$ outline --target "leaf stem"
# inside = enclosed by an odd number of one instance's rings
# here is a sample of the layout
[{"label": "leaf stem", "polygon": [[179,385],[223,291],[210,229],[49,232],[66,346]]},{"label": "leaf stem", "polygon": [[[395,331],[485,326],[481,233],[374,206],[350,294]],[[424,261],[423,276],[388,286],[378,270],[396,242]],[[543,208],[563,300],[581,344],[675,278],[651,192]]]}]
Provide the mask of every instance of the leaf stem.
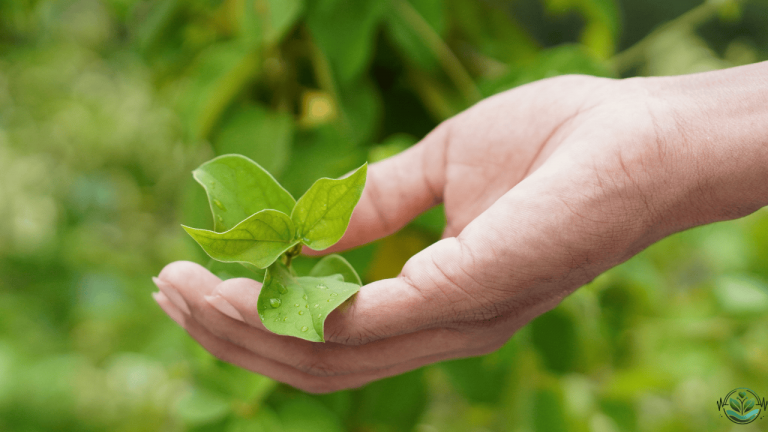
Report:
[{"label": "leaf stem", "polygon": [[450,78],[470,105],[475,103],[482,99],[482,95],[468,71],[464,67],[449,47],[440,36],[419,13],[412,5],[405,1],[401,0],[394,0],[393,5],[397,13],[422,37],[429,48],[437,57],[449,78]]}]

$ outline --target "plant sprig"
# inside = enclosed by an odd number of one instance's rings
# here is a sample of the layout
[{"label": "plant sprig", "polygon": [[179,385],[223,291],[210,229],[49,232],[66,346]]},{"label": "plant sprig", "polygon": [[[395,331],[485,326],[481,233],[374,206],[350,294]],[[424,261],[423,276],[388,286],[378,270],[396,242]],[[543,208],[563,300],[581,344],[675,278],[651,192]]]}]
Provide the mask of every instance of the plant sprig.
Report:
[{"label": "plant sprig", "polygon": [[278,334],[293,336],[312,341],[324,342],[323,327],[328,314],[353,296],[362,286],[361,280],[351,265],[339,255],[329,255],[318,262],[307,276],[298,276],[291,266],[292,259],[300,254],[303,244],[314,250],[325,250],[340,240],[347,228],[353,211],[361,196],[365,185],[367,168],[365,164],[343,179],[319,178],[297,202],[265,169],[242,155],[224,155],[206,162],[193,172],[193,176],[206,190],[214,220],[214,231],[182,226],[212,259],[224,262],[240,263],[249,268],[255,267],[267,270],[257,304],[259,316],[266,328]]}]

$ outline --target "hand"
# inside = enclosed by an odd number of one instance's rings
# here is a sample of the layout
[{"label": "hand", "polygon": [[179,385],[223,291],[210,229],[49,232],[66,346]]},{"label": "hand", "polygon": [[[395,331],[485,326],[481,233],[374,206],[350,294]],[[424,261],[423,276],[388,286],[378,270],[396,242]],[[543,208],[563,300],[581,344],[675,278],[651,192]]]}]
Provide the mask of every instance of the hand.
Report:
[{"label": "hand", "polygon": [[268,332],[259,321],[256,306],[260,283],[247,279],[220,280],[202,267],[185,261],[168,264],[156,281],[162,293],[154,295],[161,307],[195,339],[218,358],[310,392],[326,392],[353,387],[445,359],[481,355],[498,349],[522,326],[559,303],[566,295],[665,235],[712,220],[738,216],[753,209],[748,206],[727,215],[713,216],[705,210],[715,205],[701,196],[715,197],[715,192],[702,187],[698,150],[688,145],[690,132],[681,126],[679,106],[658,95],[668,82],[648,79],[614,80],[571,75],[537,82],[492,97],[442,124],[417,145],[399,155],[371,166],[364,194],[344,237],[332,250],[354,247],[396,232],[418,214],[443,201],[448,222],[444,238],[411,258],[398,277],[364,285],[349,309],[332,313],[326,322],[326,344],[313,343]]}]

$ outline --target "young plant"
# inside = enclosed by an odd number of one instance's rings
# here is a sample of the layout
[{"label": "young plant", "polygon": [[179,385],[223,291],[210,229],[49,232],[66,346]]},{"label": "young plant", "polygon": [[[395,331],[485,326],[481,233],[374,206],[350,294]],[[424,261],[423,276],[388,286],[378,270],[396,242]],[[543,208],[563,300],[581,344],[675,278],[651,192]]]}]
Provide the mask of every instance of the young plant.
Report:
[{"label": "young plant", "polygon": [[206,190],[214,221],[214,231],[182,226],[212,259],[224,262],[240,263],[249,268],[267,269],[257,305],[261,322],[272,332],[318,342],[324,342],[323,324],[329,313],[353,296],[362,286],[361,280],[351,265],[339,255],[329,255],[318,262],[307,276],[298,276],[291,266],[291,260],[300,253],[303,244],[314,250],[325,250],[340,240],[347,228],[351,215],[361,196],[366,181],[367,163],[343,179],[319,178],[297,202],[264,168],[247,158],[239,155],[224,155],[206,162],[193,172],[193,176]]}]

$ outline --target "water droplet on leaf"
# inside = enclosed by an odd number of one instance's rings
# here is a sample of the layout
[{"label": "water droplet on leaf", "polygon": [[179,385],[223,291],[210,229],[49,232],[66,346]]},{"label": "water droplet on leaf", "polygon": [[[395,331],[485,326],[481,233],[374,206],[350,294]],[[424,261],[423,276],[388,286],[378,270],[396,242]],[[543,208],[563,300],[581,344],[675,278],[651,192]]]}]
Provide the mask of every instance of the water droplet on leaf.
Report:
[{"label": "water droplet on leaf", "polygon": [[307,295],[305,294],[301,297],[305,300],[307,300]]},{"label": "water droplet on leaf", "polygon": [[315,304],[314,307],[314,308],[318,308],[319,306],[319,304]]},{"label": "water droplet on leaf", "polygon": [[216,206],[223,211],[225,211],[227,210],[225,206],[224,206],[222,202],[217,199],[214,199],[213,201]]},{"label": "water droplet on leaf", "polygon": [[321,283],[317,285],[317,288],[320,289],[327,289],[327,286],[324,284]]},{"label": "water droplet on leaf", "polygon": [[294,304],[295,307],[299,307],[299,304],[297,303]]},{"label": "water droplet on leaf", "polygon": [[269,300],[270,304],[270,306],[274,308],[278,308],[281,304],[281,300],[276,298],[273,298]]},{"label": "water droplet on leaf", "polygon": [[307,326],[303,326],[301,329],[302,332],[306,332],[308,329],[308,327]]},{"label": "water droplet on leaf", "polygon": [[278,290],[281,294],[285,294],[289,291],[288,290],[285,286],[281,285],[278,285]]},{"label": "water droplet on leaf", "polygon": [[336,293],[332,293],[329,295],[333,297],[339,295]]},{"label": "water droplet on leaf", "polygon": [[299,315],[303,315],[304,313],[305,312],[300,310],[298,313]]}]

